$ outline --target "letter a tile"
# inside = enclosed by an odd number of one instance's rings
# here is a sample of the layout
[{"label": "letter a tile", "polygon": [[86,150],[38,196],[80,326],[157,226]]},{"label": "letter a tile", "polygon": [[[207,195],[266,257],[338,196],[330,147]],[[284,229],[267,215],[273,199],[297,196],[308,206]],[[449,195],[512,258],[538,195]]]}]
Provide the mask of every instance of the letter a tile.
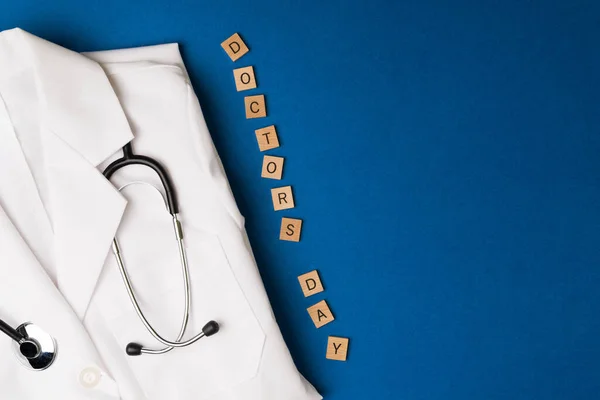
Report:
[{"label": "letter a tile", "polygon": [[325,300],[318,303],[307,309],[308,312],[316,327],[319,328],[333,321],[334,317]]}]

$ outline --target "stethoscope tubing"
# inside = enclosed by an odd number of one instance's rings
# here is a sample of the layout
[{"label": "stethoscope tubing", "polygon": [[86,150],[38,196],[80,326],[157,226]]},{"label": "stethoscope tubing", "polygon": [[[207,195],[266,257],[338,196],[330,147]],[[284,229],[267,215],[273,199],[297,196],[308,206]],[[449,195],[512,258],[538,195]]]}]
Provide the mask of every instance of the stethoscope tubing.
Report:
[{"label": "stethoscope tubing", "polygon": [[22,335],[15,329],[2,320],[0,318],[0,331],[4,333],[16,342],[20,342],[26,339],[23,335]]},{"label": "stethoscope tubing", "polygon": [[[180,342],[185,334],[189,320],[191,304],[191,293],[189,269],[187,267],[187,258],[183,241],[183,233],[180,222],[178,225],[174,220],[174,227],[177,239],[180,258],[180,263],[182,267],[182,272],[185,291],[185,302],[184,315],[181,327],[175,342]],[[113,250],[121,275],[126,287],[133,287],[122,258],[120,254],[120,249],[116,236],[113,241]],[[132,181],[118,188],[119,192],[132,185],[139,184],[150,186],[153,189],[160,195],[168,211],[169,208],[167,200],[161,191],[156,187],[150,183],[139,181]],[[164,354],[174,349],[174,346],[167,346],[160,349],[153,349],[142,347],[139,351],[144,354]],[[134,309],[137,302],[135,294],[133,297],[129,294],[131,300],[134,304]],[[144,319],[142,311],[142,316],[138,313],[139,318]]]},{"label": "stethoscope tubing", "polygon": [[[152,354],[162,354],[177,348],[189,346],[205,336],[211,336],[219,331],[219,325],[214,321],[210,321],[203,327],[201,332],[187,340],[182,341],[188,324],[191,305],[191,295],[189,267],[183,238],[184,238],[182,226],[178,218],[178,206],[176,194],[173,184],[166,170],[158,161],[146,156],[133,154],[131,143],[127,143],[123,148],[123,157],[112,162],[104,170],[103,175],[109,180],[116,171],[129,165],[143,165],[152,169],[159,177],[164,188],[165,195],[157,188],[150,184],[146,183],[156,189],[163,199],[170,215],[171,215],[178,247],[183,276],[185,297],[184,315],[180,331],[176,341],[167,340],[158,333],[147,319],[139,304],[129,275],[124,263],[117,238],[113,239],[112,249],[127,292],[137,314],[147,331],[158,341],[167,347],[160,349],[151,349],[134,342],[128,344],[126,349],[127,355]],[[134,182],[120,187],[119,192],[123,189]]]},{"label": "stethoscope tubing", "polygon": [[176,341],[170,341],[162,337],[152,326],[146,317],[140,306],[131,283],[131,280],[122,258],[120,248],[116,237],[113,241],[113,251],[128,294],[131,301],[138,316],[149,333],[158,341],[167,346],[166,348],[156,350],[152,349],[143,348],[141,353],[152,354],[161,354],[169,351],[176,347],[185,347],[194,343],[206,335],[202,332],[185,341],[181,341],[182,337],[185,332],[189,319],[190,306],[191,302],[191,294],[189,268],[183,240],[183,234],[180,222],[176,214],[172,218],[177,240],[183,275],[185,296],[185,302],[184,317],[180,334]]}]

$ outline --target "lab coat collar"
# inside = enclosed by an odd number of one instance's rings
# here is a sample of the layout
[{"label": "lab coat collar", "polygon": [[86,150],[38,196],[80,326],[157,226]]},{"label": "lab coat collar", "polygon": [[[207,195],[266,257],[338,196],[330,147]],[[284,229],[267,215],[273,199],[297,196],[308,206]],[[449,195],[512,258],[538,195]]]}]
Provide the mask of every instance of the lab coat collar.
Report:
[{"label": "lab coat collar", "polygon": [[38,89],[45,107],[45,121],[53,131],[91,163],[96,166],[113,154],[125,144],[134,138],[118,99],[105,73],[99,64],[82,55],[59,46],[17,28],[2,34],[20,35],[24,46],[29,52],[37,81]]},{"label": "lab coat collar", "polygon": [[40,123],[47,129],[42,139],[44,147],[44,160],[50,195],[50,217],[54,233],[55,260],[57,268],[57,286],[78,316],[83,319],[125,208],[126,201],[95,167],[134,138],[118,99],[105,73],[99,64],[81,55],[39,38],[19,29],[14,29],[0,33],[0,49],[8,49],[12,56],[18,54],[14,61],[32,68],[42,110]]}]

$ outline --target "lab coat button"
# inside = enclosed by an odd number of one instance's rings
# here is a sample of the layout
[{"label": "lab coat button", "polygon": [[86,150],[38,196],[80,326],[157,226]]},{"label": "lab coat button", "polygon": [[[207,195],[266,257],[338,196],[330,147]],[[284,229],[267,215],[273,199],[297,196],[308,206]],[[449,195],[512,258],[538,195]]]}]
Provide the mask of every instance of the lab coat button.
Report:
[{"label": "lab coat button", "polygon": [[101,372],[95,367],[89,367],[82,370],[79,376],[80,383],[83,387],[91,389],[98,385],[100,381],[101,377]]}]

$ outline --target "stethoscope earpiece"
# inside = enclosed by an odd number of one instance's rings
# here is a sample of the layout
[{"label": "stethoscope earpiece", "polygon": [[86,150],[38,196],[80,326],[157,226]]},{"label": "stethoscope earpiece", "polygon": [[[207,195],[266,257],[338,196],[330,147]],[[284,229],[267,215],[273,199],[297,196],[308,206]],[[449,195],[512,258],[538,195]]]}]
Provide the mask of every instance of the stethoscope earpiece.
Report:
[{"label": "stethoscope earpiece", "polygon": [[131,342],[126,347],[126,351],[127,355],[132,356],[137,356],[142,354],[142,352],[143,346],[137,343]]},{"label": "stethoscope earpiece", "polygon": [[218,323],[214,321],[209,321],[202,329],[203,332],[206,337],[212,336],[218,332],[220,328]]}]

